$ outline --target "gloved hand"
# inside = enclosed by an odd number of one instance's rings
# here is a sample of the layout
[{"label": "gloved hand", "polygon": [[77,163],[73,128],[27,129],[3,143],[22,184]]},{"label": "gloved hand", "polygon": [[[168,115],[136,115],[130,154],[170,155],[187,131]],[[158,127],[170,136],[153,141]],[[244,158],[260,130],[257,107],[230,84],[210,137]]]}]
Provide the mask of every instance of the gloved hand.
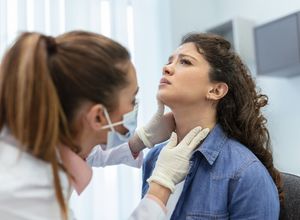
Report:
[{"label": "gloved hand", "polygon": [[175,129],[175,121],[172,113],[170,113],[164,114],[164,109],[165,109],[164,105],[161,101],[157,99],[158,105],[158,109],[157,111],[146,125],[140,128],[135,132],[134,136],[130,139],[129,144],[130,148],[132,152],[138,152],[142,150],[142,149],[146,147],[150,148],[154,146],[154,145],[162,142],[168,140],[171,134]]},{"label": "gloved hand", "polygon": [[146,182],[150,182],[153,181],[169,189],[173,192],[175,188],[175,185],[182,181],[188,173],[189,165],[189,161],[193,151],[201,141],[206,137],[209,132],[208,128],[202,130],[201,127],[196,127],[190,131],[177,146],[177,137],[176,133],[172,133],[169,143],[162,149],[158,157],[155,167],[151,176]]},{"label": "gloved hand", "polygon": [[154,145],[162,142],[168,139],[175,128],[175,122],[172,113],[164,114],[165,105],[159,100],[157,100],[158,102],[158,109],[151,119],[147,124],[136,131],[137,134],[144,144],[146,146],[149,148],[153,147]]}]

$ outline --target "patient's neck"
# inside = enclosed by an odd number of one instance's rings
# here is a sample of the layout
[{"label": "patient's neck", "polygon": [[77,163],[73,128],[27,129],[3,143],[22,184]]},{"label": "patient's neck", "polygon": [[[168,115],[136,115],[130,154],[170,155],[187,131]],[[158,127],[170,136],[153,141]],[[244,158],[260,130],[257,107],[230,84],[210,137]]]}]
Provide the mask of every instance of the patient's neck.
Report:
[{"label": "patient's neck", "polygon": [[178,136],[178,142],[182,140],[188,132],[197,126],[201,126],[203,128],[209,128],[210,130],[215,126],[216,122],[216,110],[210,106],[198,106],[192,105],[194,106],[183,106],[171,108],[175,119],[176,125],[176,132]]}]

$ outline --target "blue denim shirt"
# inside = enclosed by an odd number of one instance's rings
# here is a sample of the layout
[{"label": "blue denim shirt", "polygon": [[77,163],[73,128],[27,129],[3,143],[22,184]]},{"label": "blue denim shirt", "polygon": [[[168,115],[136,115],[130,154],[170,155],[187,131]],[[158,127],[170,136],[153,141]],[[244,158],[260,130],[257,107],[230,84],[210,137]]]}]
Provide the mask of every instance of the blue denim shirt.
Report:
[{"label": "blue denim shirt", "polygon": [[[191,220],[208,219],[244,219],[267,220],[278,220],[280,209],[278,191],[270,175],[264,166],[252,152],[239,142],[226,136],[220,125],[216,125],[201,145],[195,151],[190,161],[190,169],[185,181],[183,189],[170,220],[180,220],[187,219]],[[146,181],[150,176],[154,168],[159,153],[166,143],[161,143],[150,151],[145,159],[143,166],[143,179],[142,196],[144,196],[148,189],[148,184]]]}]

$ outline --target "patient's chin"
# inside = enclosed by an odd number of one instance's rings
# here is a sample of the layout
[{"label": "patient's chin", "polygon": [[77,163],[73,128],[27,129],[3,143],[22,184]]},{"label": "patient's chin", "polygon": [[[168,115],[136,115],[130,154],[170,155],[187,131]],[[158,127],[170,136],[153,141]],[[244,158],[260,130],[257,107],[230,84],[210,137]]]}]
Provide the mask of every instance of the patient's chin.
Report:
[{"label": "patient's chin", "polygon": [[172,100],[172,96],[166,92],[162,91],[159,90],[157,96],[157,97],[164,105],[169,106],[170,103],[171,105]]},{"label": "patient's chin", "polygon": [[171,109],[176,106],[181,105],[183,100],[177,96],[173,94],[162,93],[158,93],[157,97],[163,104]]}]

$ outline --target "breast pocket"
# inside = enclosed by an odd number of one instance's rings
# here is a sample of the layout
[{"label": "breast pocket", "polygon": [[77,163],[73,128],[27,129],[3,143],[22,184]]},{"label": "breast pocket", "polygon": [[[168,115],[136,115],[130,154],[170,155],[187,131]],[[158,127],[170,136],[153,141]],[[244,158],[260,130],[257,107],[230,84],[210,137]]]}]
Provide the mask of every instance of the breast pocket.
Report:
[{"label": "breast pocket", "polygon": [[188,213],[186,217],[186,220],[228,220],[229,218],[229,214],[227,213],[208,213],[194,212],[190,212],[192,213]]}]

